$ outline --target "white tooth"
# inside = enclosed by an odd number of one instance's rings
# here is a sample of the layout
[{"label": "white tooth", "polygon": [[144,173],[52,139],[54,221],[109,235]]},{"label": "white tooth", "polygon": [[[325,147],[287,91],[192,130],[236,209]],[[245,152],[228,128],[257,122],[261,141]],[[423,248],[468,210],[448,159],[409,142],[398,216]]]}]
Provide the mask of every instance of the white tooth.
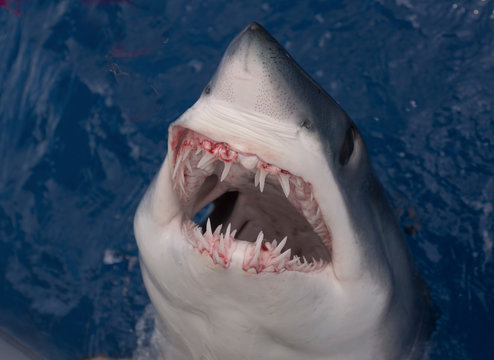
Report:
[{"label": "white tooth", "polygon": [[322,221],[315,227],[314,228],[314,232],[315,232],[319,234],[319,233],[324,231],[324,224]]},{"label": "white tooth", "polygon": [[219,248],[220,252],[220,253],[225,254],[225,243],[224,245],[226,235],[220,234]]},{"label": "white tooth", "polygon": [[199,239],[200,242],[202,246],[203,247],[199,249],[201,250],[204,249],[208,249],[206,250],[210,251],[210,245],[208,241],[207,241],[203,235],[201,235]]},{"label": "white tooth", "polygon": [[256,264],[259,256],[260,254],[260,250],[262,243],[262,242],[264,235],[262,231],[260,231],[256,240],[256,243],[254,251],[254,256],[250,262],[249,265]]},{"label": "white tooth", "polygon": [[[197,248],[198,246],[199,250],[205,249],[209,249],[209,244],[202,233],[202,231],[198,226],[195,230],[196,246]],[[202,248],[201,246],[202,244]]]},{"label": "white tooth", "polygon": [[260,252],[260,250],[262,243],[264,235],[262,231],[263,230],[261,230],[258,235],[257,240],[256,238],[256,243],[255,250],[256,252]]},{"label": "white tooth", "polygon": [[260,170],[261,172],[260,168],[257,168],[257,170],[255,176],[255,186],[256,188],[259,184]]},{"label": "white tooth", "polygon": [[189,171],[191,174],[192,172],[192,167],[190,163],[190,161],[188,158],[184,161],[185,165]]},{"label": "white tooth", "polygon": [[218,236],[220,233],[222,228],[222,224],[218,225],[214,232],[214,236]]},{"label": "white tooth", "polygon": [[275,266],[278,264],[282,264],[283,263],[290,258],[291,254],[291,249],[288,249],[283,253],[278,256],[271,261],[271,264]]},{"label": "white tooth", "polygon": [[183,182],[185,178],[184,179],[184,175],[183,171],[181,171],[177,174],[179,175],[179,180]]},{"label": "white tooth", "polygon": [[287,266],[293,266],[296,270],[301,264],[299,256],[295,255],[294,258],[289,261],[288,260]]},{"label": "white tooth", "polygon": [[210,152],[205,151],[201,159],[197,165],[198,168],[205,169],[213,162],[214,162],[215,158],[214,155],[209,153]]},{"label": "white tooth", "polygon": [[173,170],[172,179],[173,177],[174,179],[177,174],[178,168],[179,168],[181,163],[185,160],[185,165],[188,165],[188,157],[191,149],[190,147],[186,147],[183,152],[182,154],[178,155],[175,163],[175,167]]},{"label": "white tooth", "polygon": [[278,240],[274,239],[271,244],[271,246],[274,250],[277,246],[277,241]]},{"label": "white tooth", "polygon": [[226,178],[231,168],[232,164],[232,162],[224,162],[224,168],[221,176],[220,181],[221,182]]},{"label": "white tooth", "polygon": [[234,239],[237,232],[237,229],[233,230],[230,236]]},{"label": "white tooth", "polygon": [[202,150],[202,148],[201,147],[197,147],[195,153],[195,155],[198,155]]},{"label": "white tooth", "polygon": [[231,224],[232,223],[229,223],[226,230],[225,235],[225,236],[228,240],[230,238]]},{"label": "white tooth", "polygon": [[184,151],[183,156],[182,154],[182,159],[186,159],[189,155],[192,149],[191,147],[187,146]]},{"label": "white tooth", "polygon": [[265,180],[267,176],[267,172],[264,169],[260,168],[259,167],[260,171],[259,182],[260,186],[260,190],[262,193],[264,188],[265,182]]},{"label": "white tooth", "polygon": [[217,251],[215,250],[213,254],[214,259],[216,263],[224,263],[220,257]]},{"label": "white tooth", "polygon": [[314,196],[311,190],[310,197],[310,201],[312,202],[314,198]]},{"label": "white tooth", "polygon": [[178,155],[176,159],[176,163],[172,174],[172,178],[175,178],[178,169],[182,159],[182,156],[180,155]]},{"label": "white tooth", "polygon": [[184,183],[185,181],[184,174],[182,171],[179,173],[179,177],[177,181],[180,187],[182,194],[185,194],[185,187]]},{"label": "white tooth", "polygon": [[213,236],[212,235],[212,231],[210,219],[209,217],[207,220],[206,228],[206,232],[205,235]]},{"label": "white tooth", "polygon": [[286,197],[288,197],[290,192],[290,188],[289,181],[290,175],[288,174],[284,174],[280,172],[279,174],[278,172],[278,178],[281,186]]},{"label": "white tooth", "polygon": [[279,244],[273,251],[273,253],[277,254],[281,253],[281,251],[285,245],[287,241],[287,236],[285,236]]},{"label": "white tooth", "polygon": [[320,213],[320,208],[318,207],[316,211],[315,217],[317,217],[315,218],[319,217]]}]

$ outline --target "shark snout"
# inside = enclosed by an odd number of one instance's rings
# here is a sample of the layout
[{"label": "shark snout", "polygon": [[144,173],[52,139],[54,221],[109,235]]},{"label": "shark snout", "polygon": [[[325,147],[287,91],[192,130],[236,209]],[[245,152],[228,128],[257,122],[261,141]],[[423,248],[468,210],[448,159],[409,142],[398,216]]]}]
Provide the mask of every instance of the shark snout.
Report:
[{"label": "shark snout", "polygon": [[244,52],[249,50],[249,47],[253,46],[254,48],[262,44],[272,43],[276,45],[274,38],[259,24],[255,22],[253,22],[244,29],[230,44],[224,56],[238,56],[238,52]]}]

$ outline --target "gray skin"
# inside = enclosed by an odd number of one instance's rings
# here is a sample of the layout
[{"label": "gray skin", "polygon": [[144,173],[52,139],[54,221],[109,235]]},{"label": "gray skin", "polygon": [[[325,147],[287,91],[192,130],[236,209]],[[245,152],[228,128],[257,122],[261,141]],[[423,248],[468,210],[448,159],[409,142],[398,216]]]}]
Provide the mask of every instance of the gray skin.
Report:
[{"label": "gray skin", "polygon": [[[412,354],[411,358],[420,357],[423,350],[423,343],[430,335],[432,327],[429,292],[427,286],[414,266],[407,246],[385,193],[371,166],[364,140],[356,126],[346,113],[326,91],[300,67],[285,49],[258,23],[251,23],[229,45],[214,77],[206,88],[206,92],[228,101],[230,97],[229,91],[225,91],[226,86],[222,83],[218,95],[216,87],[223,79],[222,72],[228,68],[230,61],[238,56],[257,57],[257,61],[263,64],[265,76],[260,82],[269,82],[271,87],[280,89],[266,97],[259,93],[257,110],[282,121],[290,121],[316,136],[323,146],[327,161],[347,205],[354,232],[364,232],[366,236],[357,245],[363,255],[360,260],[366,262],[361,267],[370,273],[379,281],[386,282],[385,286],[393,290],[389,309],[390,323],[394,324],[386,329],[382,339],[400,344],[399,349],[393,349],[398,354]],[[348,139],[350,126],[353,134],[354,150],[360,152],[358,166],[349,166],[340,162],[340,154],[344,147],[343,143]],[[346,274],[340,274],[339,278],[344,278]],[[382,259],[388,264],[382,266]]]},{"label": "gray skin", "polygon": [[[341,319],[345,324],[326,323],[332,331],[341,327],[352,336],[352,325],[355,329],[355,339],[367,338],[369,346],[351,342],[346,356],[331,356],[333,337],[317,344],[329,354],[316,359],[349,359],[354,347],[363,351],[354,351],[358,358],[375,359],[419,359],[432,329],[427,286],[417,272],[388,200],[371,166],[363,138],[355,125],[337,103],[297,64],[280,44],[259,24],[253,23],[235,38],[229,46],[214,76],[195,105],[175,123],[220,141],[225,141],[272,163],[297,175],[303,175],[305,181],[311,183],[325,220],[332,233],[330,270],[326,273],[307,275],[307,281],[322,291],[329,291],[324,308],[337,317],[341,308],[351,315]],[[181,213],[179,202],[171,188],[170,152],[157,177],[141,203],[135,219],[135,231],[140,250],[145,283],[166,329],[177,329],[175,348],[181,348],[180,341],[201,328],[187,323],[188,314],[212,306],[208,297],[189,293],[190,287],[179,284],[199,283],[215,287],[213,275],[197,280],[199,270],[189,271],[185,264],[196,261],[194,255],[185,252],[179,268],[174,268],[172,253],[179,250],[171,239],[182,236],[169,230]],[[276,287],[277,279],[292,279],[292,284],[279,289],[285,296],[259,297],[268,303],[265,307],[293,309],[290,297],[306,280],[303,274],[262,275],[257,280],[234,269],[218,269],[217,276],[233,281],[221,288],[222,295],[231,297],[220,300],[247,324],[251,318],[234,311],[241,308],[247,315],[251,307],[259,305],[257,313],[265,309],[256,300],[256,290],[244,295],[241,287],[228,295],[228,286],[245,283],[248,289],[254,281],[263,282],[265,287]],[[241,116],[219,129],[219,122],[205,120],[208,107],[220,103],[231,109],[229,114],[245,111],[269,119],[271,127],[267,142],[259,132],[257,137],[232,136],[231,129],[242,129],[240,122],[251,118]],[[304,162],[294,160],[293,146],[279,147],[288,143],[274,137],[271,128],[279,128],[297,132],[293,144],[307,150]],[[299,311],[287,311],[280,315],[287,319],[296,322]],[[188,346],[199,359],[199,346],[192,338]],[[371,335],[359,333],[363,321]],[[187,306],[170,298],[187,298]],[[245,129],[252,129],[258,119],[245,124]],[[360,320],[373,310],[376,316]],[[277,330],[277,324],[259,325]],[[296,359],[287,346],[287,358]],[[225,329],[225,334],[231,334],[236,328]],[[231,271],[233,276],[225,277],[224,271]],[[166,251],[159,252],[159,246],[167,246]],[[284,302],[276,305],[281,298]]]}]

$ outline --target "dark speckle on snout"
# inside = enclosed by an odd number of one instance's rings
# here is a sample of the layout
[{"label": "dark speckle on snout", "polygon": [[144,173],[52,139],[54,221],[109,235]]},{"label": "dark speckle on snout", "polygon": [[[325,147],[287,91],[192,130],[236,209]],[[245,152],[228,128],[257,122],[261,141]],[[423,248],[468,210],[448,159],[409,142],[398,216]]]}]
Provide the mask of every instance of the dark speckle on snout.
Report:
[{"label": "dark speckle on snout", "polygon": [[206,94],[210,94],[211,90],[211,88],[209,84],[205,87],[204,92]]}]

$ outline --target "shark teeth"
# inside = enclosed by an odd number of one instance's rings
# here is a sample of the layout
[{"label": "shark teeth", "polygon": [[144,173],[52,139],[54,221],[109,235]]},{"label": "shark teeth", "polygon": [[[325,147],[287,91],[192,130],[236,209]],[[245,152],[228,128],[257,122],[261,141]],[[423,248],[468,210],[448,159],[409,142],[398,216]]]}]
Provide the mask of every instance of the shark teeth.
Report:
[{"label": "shark teeth", "polygon": [[252,268],[256,270],[258,272],[262,271],[261,268],[261,248],[264,235],[262,231],[260,231],[256,240],[254,249],[250,249],[251,256],[250,257],[247,251],[245,255],[244,260],[243,269],[247,271],[248,269]]},{"label": "shark teeth", "polygon": [[266,176],[267,178],[268,172],[261,166],[259,167],[258,167],[256,172],[255,177],[254,183],[255,187],[259,186],[260,191],[263,192],[265,184]]},{"label": "shark teeth", "polygon": [[[252,173],[253,186],[263,193],[269,181],[271,192],[278,185],[279,190],[305,218],[319,236],[328,249],[331,249],[331,236],[312,190],[311,184],[304,181],[303,178],[262,160],[257,155],[243,153],[235,150],[223,142],[216,142],[189,129],[180,141],[180,145],[174,150],[177,154],[170,170],[174,188],[183,203],[188,203],[199,190],[207,177],[213,174],[217,176],[220,182],[233,183],[238,177],[239,171]],[[286,270],[303,271],[314,271],[325,266],[327,262],[313,260],[309,261],[295,256],[291,259],[291,249],[281,252],[287,241],[287,237],[283,238],[278,244],[276,238],[271,242],[266,242],[261,231],[257,239],[246,247],[243,265],[244,271],[267,272],[281,272]],[[195,227],[191,232],[191,236],[194,247],[201,253],[209,254],[214,263],[226,267],[230,265],[236,232],[229,224],[223,234],[221,226],[217,227],[213,233],[209,219],[203,234],[191,220],[190,223]]]},{"label": "shark teeth", "polygon": [[267,172],[261,167],[259,169],[260,174],[259,179],[259,187],[261,192],[263,192],[265,184],[265,181],[267,176]]},{"label": "shark teeth", "polygon": [[286,265],[290,265],[294,263],[292,262],[290,262],[291,250],[292,249],[289,249],[284,252],[276,257],[272,260],[272,264],[276,266],[280,264]]},{"label": "shark teeth", "polygon": [[[278,245],[276,240],[269,242],[265,241],[263,232],[261,230],[254,242],[243,242],[247,245],[238,251],[244,251],[242,265],[242,269],[247,272],[261,273],[262,272],[273,272],[278,273],[288,271],[311,272],[321,270],[326,266],[322,260],[318,261],[314,259],[310,262],[303,258],[296,256],[291,260],[291,249],[281,252],[287,241],[286,236]],[[235,237],[236,230],[231,231],[231,224],[228,224],[225,232],[221,233],[222,226],[220,224],[213,233],[210,219],[208,218],[204,232],[194,224],[184,224],[184,232],[188,234],[187,238],[191,245],[195,248],[203,255],[209,256],[215,264],[225,268],[229,268],[232,262],[232,257],[237,248],[237,243]]]},{"label": "shark teeth", "polygon": [[[294,176],[288,172],[261,160],[256,155],[248,155],[236,152],[223,143],[216,144],[211,140],[190,140],[186,141],[178,153],[175,159],[175,163],[172,170],[172,178],[174,181],[174,189],[180,190],[180,197],[186,201],[189,199],[190,194],[195,192],[196,188],[205,177],[219,169],[217,164],[222,163],[223,167],[221,173],[218,172],[220,182],[227,180],[234,166],[241,166],[245,169],[255,171],[254,182],[254,186],[264,193],[265,185],[269,174],[277,177],[283,194],[288,198],[290,194],[290,182],[300,178]],[[303,181],[298,180],[298,184],[303,184]]]},{"label": "shark teeth", "polygon": [[208,169],[216,160],[215,155],[205,151],[203,154],[202,158],[200,160],[197,165],[197,168],[205,170],[209,170]]},{"label": "shark teeth", "polygon": [[[274,254],[280,254],[287,241],[287,237],[285,236],[281,242],[280,242],[278,246],[275,245],[277,244],[273,244],[273,248],[274,246],[275,248],[273,251]],[[276,242],[276,240],[273,241]]]},{"label": "shark teeth", "polygon": [[224,162],[224,168],[221,175],[220,181],[223,182],[227,176],[232,166],[232,163],[230,162]]},{"label": "shark teeth", "polygon": [[280,172],[278,174],[278,178],[281,186],[286,197],[288,198],[290,191],[290,186],[289,182],[290,176],[291,175]]},{"label": "shark teeth", "polygon": [[225,234],[221,233],[222,226],[220,224],[213,233],[209,217],[206,224],[206,229],[204,232],[194,224],[184,224],[184,233],[188,234],[187,238],[193,247],[197,249],[200,253],[209,255],[215,264],[219,265],[225,268],[229,267],[232,259],[232,255],[235,249],[234,232],[230,233],[231,225],[230,223]]}]

